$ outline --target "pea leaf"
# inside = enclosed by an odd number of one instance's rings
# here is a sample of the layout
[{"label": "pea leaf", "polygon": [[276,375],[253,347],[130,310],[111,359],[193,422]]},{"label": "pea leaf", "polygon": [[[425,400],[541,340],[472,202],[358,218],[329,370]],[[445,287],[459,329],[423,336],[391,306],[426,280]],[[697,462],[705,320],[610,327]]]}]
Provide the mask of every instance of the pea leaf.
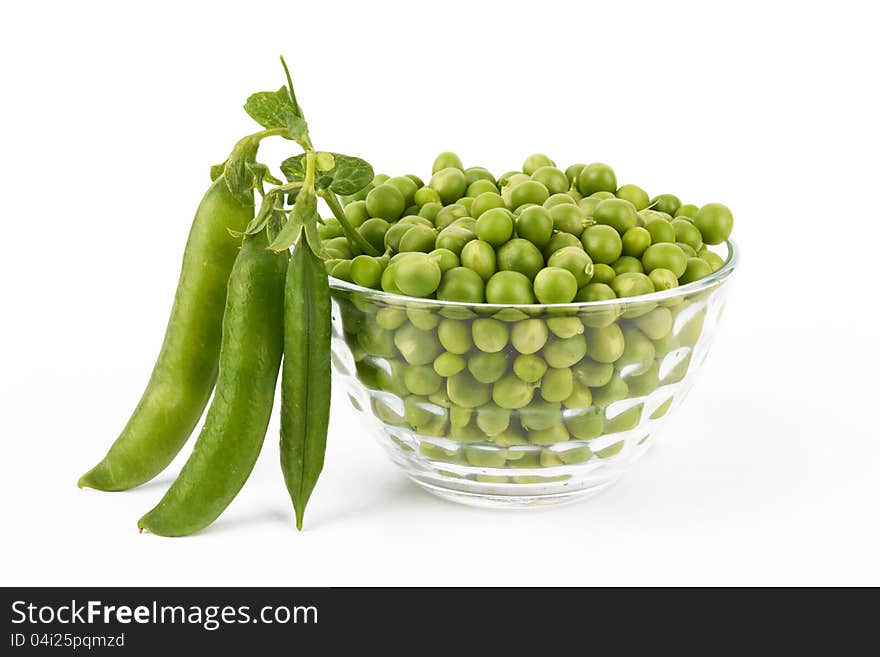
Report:
[{"label": "pea leaf", "polygon": [[299,142],[307,135],[307,125],[298,107],[293,101],[286,86],[275,92],[258,92],[251,95],[247,100],[244,106],[245,111],[258,123],[267,129],[283,129],[287,130],[289,138]]},{"label": "pea leaf", "polygon": [[301,228],[305,227],[307,233],[310,224],[317,235],[314,219],[317,214],[317,198],[315,194],[301,191],[297,197],[294,207],[289,216],[287,224],[282,228],[273,242],[269,245],[269,249],[278,252],[289,248],[295,244]]},{"label": "pea leaf", "polygon": [[[364,188],[372,181],[374,174],[372,166],[363,159],[338,153],[317,153],[316,160],[318,174],[316,178],[316,189],[328,189],[340,195],[347,195],[352,194]],[[305,178],[305,153],[284,160],[280,168],[288,181],[301,180]]]},{"label": "pea leaf", "polygon": [[210,171],[210,177],[212,182],[217,179],[221,174],[222,176],[225,166],[226,162],[224,161],[223,163],[212,165]]}]

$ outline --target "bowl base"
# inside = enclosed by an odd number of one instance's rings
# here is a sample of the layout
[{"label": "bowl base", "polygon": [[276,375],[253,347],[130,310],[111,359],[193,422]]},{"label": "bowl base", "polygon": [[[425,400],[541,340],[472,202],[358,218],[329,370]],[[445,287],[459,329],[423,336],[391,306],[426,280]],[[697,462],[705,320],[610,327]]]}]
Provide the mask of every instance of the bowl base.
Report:
[{"label": "bowl base", "polygon": [[568,504],[585,500],[599,494],[615,483],[619,477],[599,482],[589,486],[570,490],[530,494],[505,494],[501,492],[477,492],[457,490],[436,485],[411,476],[411,480],[428,492],[436,496],[449,501],[474,507],[499,509],[530,509]]}]

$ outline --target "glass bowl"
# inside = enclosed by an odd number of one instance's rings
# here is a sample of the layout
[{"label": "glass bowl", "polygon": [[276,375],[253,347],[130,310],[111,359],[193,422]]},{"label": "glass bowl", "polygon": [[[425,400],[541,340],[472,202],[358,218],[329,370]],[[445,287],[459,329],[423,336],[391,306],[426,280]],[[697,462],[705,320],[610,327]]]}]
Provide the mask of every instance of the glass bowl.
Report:
[{"label": "glass bowl", "polygon": [[706,278],[673,289],[628,299],[557,305],[519,305],[473,304],[407,297],[365,288],[331,277],[333,308],[332,361],[346,386],[351,403],[392,458],[412,480],[430,492],[451,500],[479,506],[527,507],[573,501],[601,491],[620,477],[656,440],[667,418],[683,401],[707,355],[725,304],[727,281],[737,264],[737,247],[727,241],[724,265]]}]

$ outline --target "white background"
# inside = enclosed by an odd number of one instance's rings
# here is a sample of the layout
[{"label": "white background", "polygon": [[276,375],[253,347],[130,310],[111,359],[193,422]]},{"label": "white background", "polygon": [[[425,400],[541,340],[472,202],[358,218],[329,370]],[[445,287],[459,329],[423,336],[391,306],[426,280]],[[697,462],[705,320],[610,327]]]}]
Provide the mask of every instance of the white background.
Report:
[{"label": "white background", "polygon": [[[648,584],[880,584],[880,477],[877,279],[880,226],[876,22],[856,3],[402,2],[272,3],[5,2],[0,19],[3,246],[0,256],[0,416],[2,535],[0,583],[29,585]],[[434,154],[447,148],[500,174],[534,151],[546,152],[564,166],[575,161],[609,161],[621,180],[698,203],[719,200],[733,208],[743,259],[713,352],[688,400],[667,426],[666,439],[613,488],[582,505],[527,512],[474,510],[435,499],[408,483],[360,427],[342,395],[335,397],[327,465],[308,512],[306,530],[297,535],[277,463],[276,422],[250,482],[216,525],[194,537],[171,540],[137,533],[134,521],[160,498],[186,454],[153,483],[123,495],[76,490],[76,478],[102,456],[140,396],[160,344],[191,216],[208,182],[208,166],[224,159],[235,140],[255,128],[240,107],[249,92],[282,86],[278,53],[286,53],[317,146],[364,156],[381,172],[428,174]],[[262,159],[277,162],[291,147],[272,143]]]}]

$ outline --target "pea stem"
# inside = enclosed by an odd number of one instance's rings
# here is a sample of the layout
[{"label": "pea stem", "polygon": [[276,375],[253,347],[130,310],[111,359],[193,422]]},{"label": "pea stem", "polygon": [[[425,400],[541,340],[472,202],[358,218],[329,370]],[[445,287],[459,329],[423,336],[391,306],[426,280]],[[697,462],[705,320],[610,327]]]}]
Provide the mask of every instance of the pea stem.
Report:
[{"label": "pea stem", "polygon": [[338,199],[335,193],[329,190],[322,190],[318,193],[324,200],[339,223],[341,230],[352,246],[359,248],[364,253],[374,257],[380,255],[378,251],[350,224]]}]

